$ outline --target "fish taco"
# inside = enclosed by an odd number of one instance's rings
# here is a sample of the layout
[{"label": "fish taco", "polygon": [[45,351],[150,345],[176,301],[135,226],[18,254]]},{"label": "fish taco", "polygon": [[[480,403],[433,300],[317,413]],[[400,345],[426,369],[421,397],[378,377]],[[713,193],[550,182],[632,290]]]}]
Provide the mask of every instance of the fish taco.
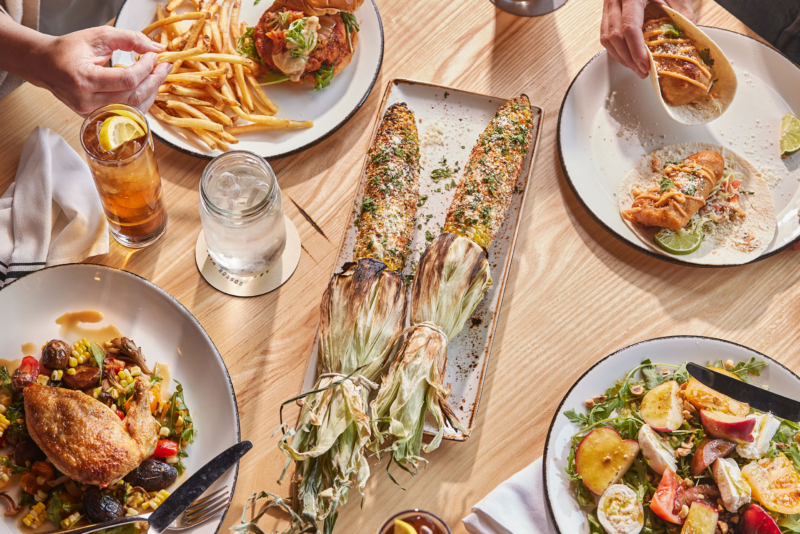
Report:
[{"label": "fish taco", "polygon": [[719,145],[708,143],[692,142],[669,145],[643,157],[623,180],[618,195],[619,209],[624,220],[642,240],[657,251],[693,263],[712,265],[739,264],[748,262],[760,256],[773,239],[776,227],[776,218],[771,192],[760,172],[745,158]]}]

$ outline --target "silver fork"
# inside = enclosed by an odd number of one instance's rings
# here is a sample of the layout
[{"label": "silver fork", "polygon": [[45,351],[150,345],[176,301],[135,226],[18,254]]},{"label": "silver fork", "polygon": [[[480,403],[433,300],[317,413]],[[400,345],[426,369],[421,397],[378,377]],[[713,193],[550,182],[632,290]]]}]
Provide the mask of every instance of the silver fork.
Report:
[{"label": "silver fork", "polygon": [[226,486],[209,495],[201,498],[195,501],[164,530],[182,531],[196,526],[215,518],[224,513],[231,503],[231,495]]}]

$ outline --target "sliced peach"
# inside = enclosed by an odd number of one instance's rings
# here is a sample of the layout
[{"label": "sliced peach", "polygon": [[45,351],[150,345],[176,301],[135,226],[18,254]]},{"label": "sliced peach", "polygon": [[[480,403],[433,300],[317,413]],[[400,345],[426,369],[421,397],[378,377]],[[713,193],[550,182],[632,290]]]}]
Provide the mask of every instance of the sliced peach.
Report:
[{"label": "sliced peach", "polygon": [[680,534],[714,534],[716,530],[719,516],[717,509],[698,501],[694,501],[691,505],[683,527]]},{"label": "sliced peach", "polygon": [[729,371],[723,368],[714,366],[708,366],[707,369],[720,373],[735,379],[741,381],[742,379],[732,372]]},{"label": "sliced peach", "polygon": [[757,419],[734,416],[723,412],[710,410],[701,410],[700,413],[702,425],[708,435],[737,443],[751,443],[756,440],[753,432]]},{"label": "sliced peach", "polygon": [[781,534],[781,531],[775,521],[764,509],[757,505],[751,503],[744,511],[741,515],[738,525],[740,534]]},{"label": "sliced peach", "polygon": [[623,440],[617,431],[609,427],[600,427],[587,434],[579,444],[575,454],[576,471],[581,476],[586,487],[595,494],[600,495],[611,485],[619,481],[631,466],[639,451],[639,444],[634,440]]},{"label": "sliced peach", "polygon": [[690,378],[684,391],[684,395],[687,400],[699,410],[706,409],[712,409],[740,417],[745,417],[749,412],[750,408],[748,404],[739,402],[716,391],[706,386],[694,378]]},{"label": "sliced peach", "polygon": [[706,438],[699,444],[692,457],[691,471],[693,476],[699,476],[720,457],[725,457],[733,451],[735,447],[734,443],[721,439],[712,439]]},{"label": "sliced peach", "polygon": [[655,430],[667,432],[677,430],[683,422],[682,403],[678,395],[680,387],[677,381],[672,380],[663,383],[650,390],[643,398],[640,408],[640,412],[644,421]]}]

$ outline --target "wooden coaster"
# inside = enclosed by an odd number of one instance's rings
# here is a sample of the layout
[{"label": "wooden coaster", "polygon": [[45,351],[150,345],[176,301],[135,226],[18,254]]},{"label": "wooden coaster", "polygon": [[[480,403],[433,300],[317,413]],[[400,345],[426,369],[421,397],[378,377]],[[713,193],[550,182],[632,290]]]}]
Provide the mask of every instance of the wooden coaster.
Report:
[{"label": "wooden coaster", "polygon": [[299,262],[301,251],[301,245],[299,233],[289,218],[285,217],[287,239],[284,251],[280,258],[266,270],[251,276],[241,277],[228,273],[216,264],[208,253],[202,229],[196,243],[196,264],[201,275],[211,286],[220,291],[227,294],[240,297],[250,297],[262,295],[276,289],[285,283],[293,274]]}]

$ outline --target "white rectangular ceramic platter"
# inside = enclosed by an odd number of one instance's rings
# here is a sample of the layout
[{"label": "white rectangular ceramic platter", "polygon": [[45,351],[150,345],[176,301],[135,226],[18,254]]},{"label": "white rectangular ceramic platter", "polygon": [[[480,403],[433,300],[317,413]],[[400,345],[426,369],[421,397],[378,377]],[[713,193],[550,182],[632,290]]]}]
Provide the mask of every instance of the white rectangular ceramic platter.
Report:
[{"label": "white rectangular ceramic platter", "polygon": [[[415,114],[419,134],[421,159],[420,196],[427,195],[427,200],[417,211],[411,254],[402,274],[411,275],[427,245],[426,234],[439,235],[455,191],[450,178],[434,183],[430,173],[446,158],[448,167],[458,169],[451,179],[458,183],[471,150],[497,110],[507,99],[482,95],[416,81],[396,79],[389,82],[373,131],[373,138],[385,110],[392,104],[405,102]],[[517,188],[503,224],[489,249],[489,259],[494,283],[462,332],[448,343],[448,359],[445,382],[451,388],[450,405],[461,423],[471,431],[474,425],[504,290],[511,263],[517,231],[534,164],[543,114],[542,108],[533,105],[532,147],[524,161]],[[353,261],[353,252],[357,231],[353,223],[357,214],[354,208],[341,244],[334,272],[341,272],[343,264]],[[310,391],[317,379],[317,344],[315,340],[302,391]],[[362,175],[353,207],[360,205],[366,180],[362,167]],[[452,428],[446,428],[445,439],[464,440],[468,437]],[[436,432],[429,420],[426,424],[426,432]]]}]

